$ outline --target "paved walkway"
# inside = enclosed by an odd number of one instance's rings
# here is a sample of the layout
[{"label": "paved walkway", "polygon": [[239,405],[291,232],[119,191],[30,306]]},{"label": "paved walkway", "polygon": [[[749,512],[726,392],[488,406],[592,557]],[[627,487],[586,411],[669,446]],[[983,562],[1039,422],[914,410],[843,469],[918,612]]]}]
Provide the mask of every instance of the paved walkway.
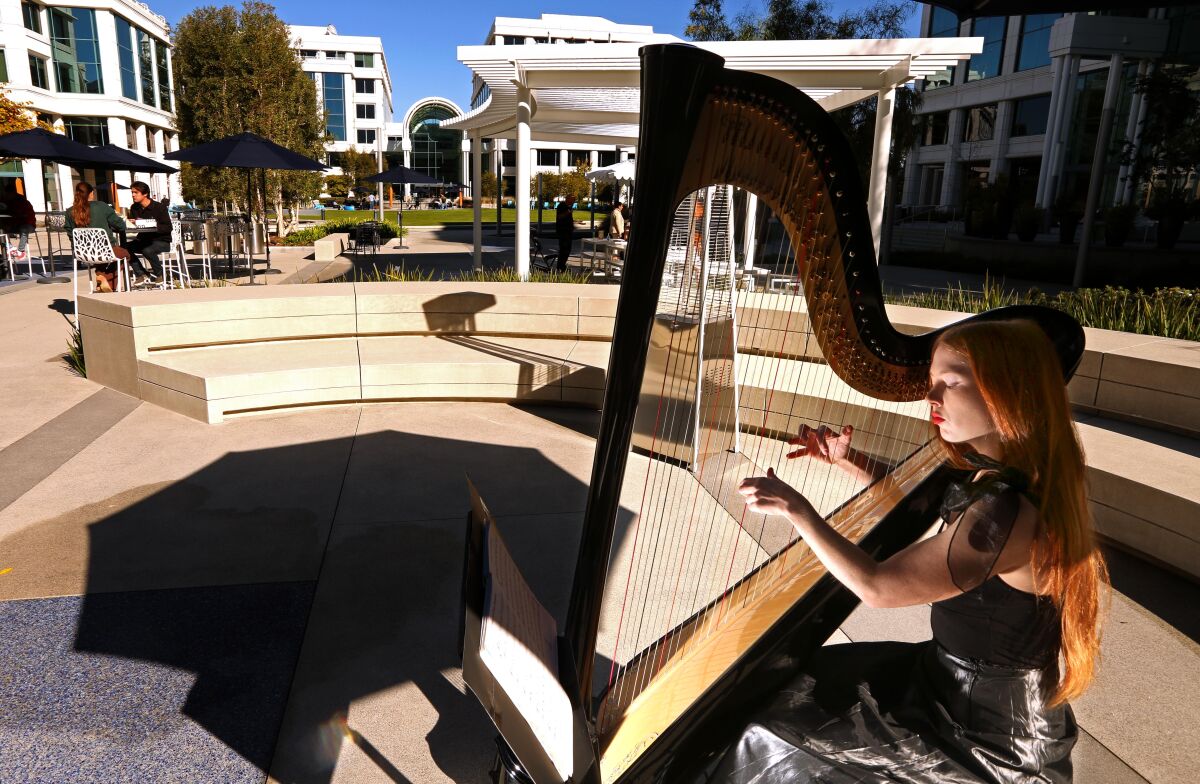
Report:
[{"label": "paved walkway", "polygon": [[[334,407],[245,418],[211,427],[114,393],[69,373],[59,359],[68,335],[60,286],[30,285],[0,297],[0,396],[0,658],[0,782],[483,782],[492,759],[494,732],[461,682],[456,648],[462,535],[469,475],[503,523],[516,558],[545,604],[562,620],[592,459],[596,413],[479,403],[421,403]],[[1075,707],[1083,731],[1075,756],[1078,782],[1173,784],[1192,781],[1200,733],[1193,716],[1200,701],[1200,628],[1186,608],[1200,606],[1200,587],[1114,555],[1114,593],[1099,682]],[[835,640],[925,639],[929,609],[856,611]]]}]

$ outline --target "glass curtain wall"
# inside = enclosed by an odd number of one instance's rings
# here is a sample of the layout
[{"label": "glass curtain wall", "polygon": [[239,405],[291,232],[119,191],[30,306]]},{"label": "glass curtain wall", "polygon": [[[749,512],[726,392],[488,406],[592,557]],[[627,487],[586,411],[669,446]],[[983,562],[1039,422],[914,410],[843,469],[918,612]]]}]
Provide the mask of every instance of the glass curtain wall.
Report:
[{"label": "glass curtain wall", "polygon": [[155,52],[158,82],[158,105],[160,109],[168,112],[172,110],[171,101],[170,70],[169,72],[167,45],[161,41],[155,40]]},{"label": "glass curtain wall", "polygon": [[[937,6],[932,6],[931,11],[930,37],[957,37],[960,24],[957,14]],[[954,72],[954,68],[948,68],[928,76],[924,81],[925,89],[934,89],[952,84]]]},{"label": "glass curtain wall", "polygon": [[984,38],[984,45],[981,52],[972,56],[969,62],[966,81],[981,80],[999,75],[1003,57],[1004,41],[1007,23],[1007,16],[992,16],[990,17],[978,17],[973,21],[971,36]]},{"label": "glass curtain wall", "polygon": [[134,50],[134,27],[122,17],[115,17],[121,81],[123,97],[136,101],[138,97],[138,84]]},{"label": "glass curtain wall", "polygon": [[1052,26],[1063,15],[1060,13],[1026,15],[1022,20],[1022,29],[1018,47],[1016,70],[1020,71],[1050,65],[1049,39]]},{"label": "glass curtain wall", "polygon": [[153,39],[143,30],[137,29],[138,56],[141,80],[141,102],[153,108],[156,104],[156,94],[154,82],[153,57]]},{"label": "glass curtain wall", "polygon": [[347,141],[346,123],[345,94],[345,75],[340,73],[322,73],[323,102],[326,120],[326,133],[337,141]]},{"label": "glass curtain wall", "polygon": [[57,88],[58,92],[99,94],[103,92],[99,45],[94,10],[82,8],[50,8],[51,46]]}]

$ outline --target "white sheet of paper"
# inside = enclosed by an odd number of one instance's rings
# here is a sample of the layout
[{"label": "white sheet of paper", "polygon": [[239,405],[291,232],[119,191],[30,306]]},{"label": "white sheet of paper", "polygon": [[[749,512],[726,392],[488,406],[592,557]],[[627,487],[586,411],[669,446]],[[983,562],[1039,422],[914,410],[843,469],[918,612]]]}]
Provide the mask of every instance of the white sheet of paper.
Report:
[{"label": "white sheet of paper", "polygon": [[480,646],[480,657],[540,741],[564,782],[572,774],[572,718],[569,698],[558,681],[557,628],[554,619],[538,601],[519,571],[495,525],[488,524],[487,529],[487,556],[490,584],[485,604]]}]

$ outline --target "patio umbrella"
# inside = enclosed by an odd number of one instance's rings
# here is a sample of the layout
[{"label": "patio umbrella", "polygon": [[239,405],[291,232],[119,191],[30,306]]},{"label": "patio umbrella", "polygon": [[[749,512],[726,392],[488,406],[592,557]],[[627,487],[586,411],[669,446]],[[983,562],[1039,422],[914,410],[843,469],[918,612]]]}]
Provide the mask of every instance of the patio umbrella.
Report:
[{"label": "patio umbrella", "polygon": [[635,179],[636,167],[636,162],[627,160],[592,170],[585,173],[586,179],[596,182],[618,182],[627,181],[631,182]]},{"label": "patio umbrella", "polygon": [[[932,4],[954,12],[961,19],[988,16],[1002,16],[1066,12],[1118,10],[1133,7],[1123,0],[1116,2],[1112,0],[933,0]],[[1191,0],[1164,0],[1155,3],[1153,7],[1165,7],[1190,4]]]},{"label": "patio umbrella", "polygon": [[117,165],[109,165],[105,168],[122,171],[170,174],[178,172],[178,170],[161,162],[141,155],[125,148],[110,143],[94,149],[102,151],[116,161]]},{"label": "patio umbrella", "polygon": [[[67,164],[77,168],[106,168],[113,164],[113,159],[103,151],[95,149],[60,134],[49,132],[41,127],[0,135],[0,157],[31,159]],[[55,255],[51,246],[50,259],[50,276],[41,278],[38,282],[51,283],[66,283],[70,278],[57,275],[54,268]],[[47,238],[51,240],[49,223],[47,223]]]},{"label": "patio umbrella", "polygon": [[[418,185],[441,185],[440,181],[403,165],[399,165],[365,179],[370,182]],[[398,220],[400,239],[400,248],[404,249],[403,238],[403,199],[401,199]]]},{"label": "patio umbrella", "polygon": [[[252,218],[253,202],[252,169],[262,170],[263,188],[265,194],[265,169],[316,171],[324,170],[326,166],[308,157],[301,155],[250,132],[244,132],[221,139],[168,153],[164,157],[168,159],[188,162],[198,165],[247,169],[247,206]],[[268,240],[266,248],[267,272],[271,272],[270,261],[270,244]],[[250,254],[250,283],[254,283],[254,258]]]}]

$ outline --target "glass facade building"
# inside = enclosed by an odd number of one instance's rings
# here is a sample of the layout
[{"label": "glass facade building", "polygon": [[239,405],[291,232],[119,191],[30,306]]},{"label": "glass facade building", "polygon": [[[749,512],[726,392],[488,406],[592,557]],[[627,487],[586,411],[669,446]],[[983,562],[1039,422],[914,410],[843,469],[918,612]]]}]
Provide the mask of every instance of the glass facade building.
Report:
[{"label": "glass facade building", "polygon": [[136,101],[138,97],[138,89],[137,70],[134,52],[134,27],[122,17],[116,17],[115,21],[116,25],[119,65],[123,97]]},{"label": "glass facade building", "polygon": [[170,73],[168,65],[168,56],[167,47],[163,42],[155,40],[155,54],[158,79],[158,108],[168,112],[172,111]]},{"label": "glass facade building", "polygon": [[154,82],[153,59],[153,39],[143,30],[137,29],[138,62],[140,67],[141,85],[141,102],[149,106],[156,106],[156,95]]},{"label": "glass facade building", "polygon": [[966,80],[971,81],[989,78],[999,75],[1003,59],[1004,43],[1008,18],[1003,16],[992,16],[973,19],[971,35],[984,38],[984,44],[981,53],[972,56],[969,62]]}]

